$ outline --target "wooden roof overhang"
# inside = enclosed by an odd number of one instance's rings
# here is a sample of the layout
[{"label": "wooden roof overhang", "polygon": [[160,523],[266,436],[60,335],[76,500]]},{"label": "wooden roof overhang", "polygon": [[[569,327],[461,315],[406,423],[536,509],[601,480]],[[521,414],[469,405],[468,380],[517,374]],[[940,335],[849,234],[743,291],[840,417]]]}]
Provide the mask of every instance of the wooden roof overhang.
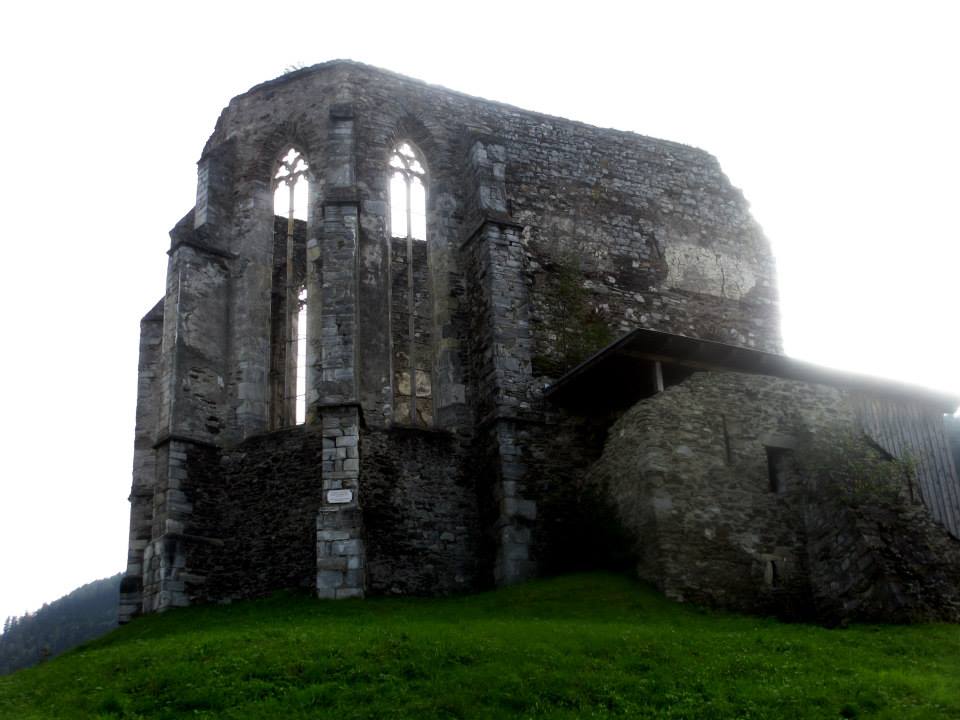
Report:
[{"label": "wooden roof overhang", "polygon": [[576,411],[592,414],[624,409],[664,387],[675,384],[696,371],[734,372],[769,376],[836,387],[876,395],[923,402],[939,408],[944,412],[953,412],[960,404],[960,398],[946,393],[894,381],[832,369],[786,356],[728,344],[646,329],[637,329],[624,336],[570,370],[544,391],[545,397],[556,404]]}]

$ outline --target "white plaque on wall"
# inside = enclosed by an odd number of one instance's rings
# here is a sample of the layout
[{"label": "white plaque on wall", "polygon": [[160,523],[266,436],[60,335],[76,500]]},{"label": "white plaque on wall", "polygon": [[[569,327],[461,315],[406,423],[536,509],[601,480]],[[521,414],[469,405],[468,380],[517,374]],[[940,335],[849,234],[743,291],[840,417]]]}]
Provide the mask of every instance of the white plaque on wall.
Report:
[{"label": "white plaque on wall", "polygon": [[326,496],[328,503],[335,504],[350,503],[353,498],[353,491],[350,489],[339,489],[335,490],[328,490]]}]

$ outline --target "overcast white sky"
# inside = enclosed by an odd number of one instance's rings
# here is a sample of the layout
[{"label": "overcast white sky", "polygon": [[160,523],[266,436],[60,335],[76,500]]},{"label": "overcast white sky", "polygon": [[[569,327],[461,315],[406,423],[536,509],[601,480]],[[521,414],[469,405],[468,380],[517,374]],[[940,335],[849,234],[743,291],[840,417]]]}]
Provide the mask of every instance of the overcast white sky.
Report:
[{"label": "overcast white sky", "polygon": [[955,2],[810,2],[496,2],[477,3],[213,2],[7,4],[0,30],[3,249],[0,447],[0,619],[38,607],[93,579],[116,573],[125,565],[139,319],[163,294],[168,230],[194,204],[196,159],[228,99],[294,65],[350,58],[521,107],[695,145],[711,151],[750,201],[778,256],[786,349],[792,355],[829,365],[913,381],[960,394],[956,297],[960,171],[960,8]]}]

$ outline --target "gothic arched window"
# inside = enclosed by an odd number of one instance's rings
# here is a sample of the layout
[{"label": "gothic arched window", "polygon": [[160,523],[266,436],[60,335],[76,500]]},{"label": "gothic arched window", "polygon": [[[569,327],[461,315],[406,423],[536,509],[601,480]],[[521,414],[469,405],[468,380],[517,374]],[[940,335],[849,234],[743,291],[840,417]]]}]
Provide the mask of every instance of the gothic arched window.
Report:
[{"label": "gothic arched window", "polygon": [[273,291],[272,296],[272,335],[271,370],[272,423],[275,428],[304,423],[305,418],[306,394],[307,297],[306,292],[306,222],[308,218],[308,164],[301,152],[291,147],[283,156],[273,177],[275,226]]},{"label": "gothic arched window", "polygon": [[409,143],[403,142],[395,147],[390,157],[389,165],[392,170],[390,184],[391,231],[392,237],[426,240],[426,213],[425,170],[416,152]]},{"label": "gothic arched window", "polygon": [[391,277],[391,325],[393,377],[393,416],[396,423],[427,427],[433,425],[432,387],[433,349],[432,339],[433,309],[427,252],[426,199],[427,172],[421,156],[411,143],[403,141],[396,144],[389,157]]}]

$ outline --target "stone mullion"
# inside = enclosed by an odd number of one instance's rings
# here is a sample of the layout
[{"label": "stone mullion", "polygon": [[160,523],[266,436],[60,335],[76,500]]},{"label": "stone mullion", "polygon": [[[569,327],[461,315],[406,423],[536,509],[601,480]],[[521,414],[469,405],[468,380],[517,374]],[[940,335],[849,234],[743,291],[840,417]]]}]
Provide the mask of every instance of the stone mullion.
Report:
[{"label": "stone mullion", "polygon": [[[413,303],[414,326],[412,346],[413,350],[413,365],[416,371],[411,392],[415,410],[414,420],[418,425],[430,427],[433,423],[433,368],[435,355],[433,318],[434,308],[434,299],[431,286],[429,249],[426,242],[415,242],[412,247],[413,251],[412,263],[414,270]],[[418,391],[418,387],[422,389],[422,395]]]},{"label": "stone mullion", "polygon": [[291,426],[296,424],[296,399],[298,295],[295,280],[295,178],[288,180],[288,213],[286,243],[284,325],[284,344],[285,348],[283,385],[284,389],[283,407],[284,425]]},{"label": "stone mullion", "polygon": [[414,257],[412,232],[411,209],[411,191],[412,179],[409,174],[405,174],[405,206],[406,228],[407,281],[408,337],[408,346],[409,407],[409,422],[414,426],[417,420],[416,407],[416,358],[415,335],[415,310]]},{"label": "stone mullion", "polygon": [[322,269],[322,248],[317,238],[308,235],[306,251],[307,323],[305,334],[307,344],[305,377],[306,391],[306,413],[305,422],[310,425],[319,422],[319,414],[317,409],[319,396],[319,371],[322,360]]}]

